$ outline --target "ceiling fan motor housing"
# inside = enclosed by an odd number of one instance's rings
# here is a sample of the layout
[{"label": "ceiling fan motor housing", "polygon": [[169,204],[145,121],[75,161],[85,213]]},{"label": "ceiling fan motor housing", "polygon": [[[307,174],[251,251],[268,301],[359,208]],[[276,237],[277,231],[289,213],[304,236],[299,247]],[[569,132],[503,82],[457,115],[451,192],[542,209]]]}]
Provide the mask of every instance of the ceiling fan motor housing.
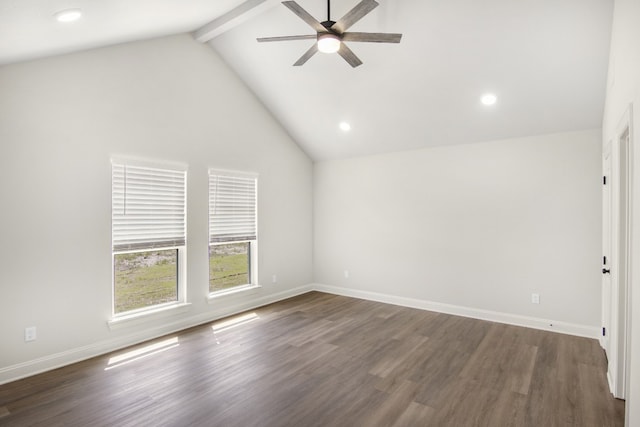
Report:
[{"label": "ceiling fan motor housing", "polygon": [[321,25],[325,27],[328,31],[332,31],[331,28],[336,22],[335,21],[327,20],[328,21],[321,22]]}]

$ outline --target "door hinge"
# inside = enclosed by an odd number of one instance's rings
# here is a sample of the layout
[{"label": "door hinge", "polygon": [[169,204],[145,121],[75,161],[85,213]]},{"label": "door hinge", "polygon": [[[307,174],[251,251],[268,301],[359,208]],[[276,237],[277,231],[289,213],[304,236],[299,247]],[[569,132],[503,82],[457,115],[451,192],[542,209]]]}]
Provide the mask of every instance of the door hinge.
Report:
[{"label": "door hinge", "polygon": [[602,336],[606,336],[606,328],[604,327],[602,327]]},{"label": "door hinge", "polygon": [[607,264],[607,260],[606,256],[603,256],[603,265],[606,265]]},{"label": "door hinge", "polygon": [[607,177],[605,176],[603,176],[603,185],[606,185],[607,183]]}]

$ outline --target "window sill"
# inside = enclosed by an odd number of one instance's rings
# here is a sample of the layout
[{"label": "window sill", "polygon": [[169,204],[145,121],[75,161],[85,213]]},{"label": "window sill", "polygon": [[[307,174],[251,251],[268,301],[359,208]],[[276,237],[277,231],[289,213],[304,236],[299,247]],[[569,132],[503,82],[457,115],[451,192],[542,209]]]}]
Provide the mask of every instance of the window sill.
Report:
[{"label": "window sill", "polygon": [[216,300],[226,297],[242,294],[250,293],[254,293],[263,287],[259,285],[248,285],[246,286],[241,286],[224,291],[214,292],[216,293],[210,293],[207,297],[207,302],[212,303]]},{"label": "window sill", "polygon": [[190,303],[173,303],[175,304],[166,305],[136,313],[121,315],[123,316],[116,316],[106,322],[111,330],[144,322],[154,320],[163,315],[171,315],[187,311],[192,304]]}]

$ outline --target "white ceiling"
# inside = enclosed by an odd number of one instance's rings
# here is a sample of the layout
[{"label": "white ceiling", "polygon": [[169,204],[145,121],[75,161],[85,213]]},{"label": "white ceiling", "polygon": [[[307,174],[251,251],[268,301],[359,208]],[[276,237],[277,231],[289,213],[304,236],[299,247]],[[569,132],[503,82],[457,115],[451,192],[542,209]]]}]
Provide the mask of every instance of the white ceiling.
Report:
[{"label": "white ceiling", "polygon": [[[137,40],[192,31],[243,2],[245,0],[0,0],[0,65],[8,63]],[[52,17],[56,12],[70,8],[80,8],[83,12],[83,18],[72,24],[59,23]]]},{"label": "white ceiling", "polygon": [[[291,66],[311,45],[310,41],[256,43],[256,37],[302,34],[313,34],[313,30],[284,6],[268,0],[272,4],[209,42],[313,159],[320,160],[451,144],[466,143],[601,127],[603,112],[613,0],[378,0],[381,5],[349,30],[353,31],[404,33],[401,44],[350,43],[352,49],[365,64],[354,70],[337,55],[318,54],[301,67]],[[237,0],[0,0],[0,64],[162,35],[196,30],[244,2]],[[53,12],[68,7],[83,7],[85,18],[72,26],[64,26],[51,19]],[[326,18],[326,0],[297,0],[300,5],[321,21]],[[353,7],[359,0],[332,0],[332,18],[336,20]],[[488,91],[498,94],[498,104],[488,108],[480,105],[479,96]],[[340,121],[348,121],[353,129],[346,133],[337,128]]]}]

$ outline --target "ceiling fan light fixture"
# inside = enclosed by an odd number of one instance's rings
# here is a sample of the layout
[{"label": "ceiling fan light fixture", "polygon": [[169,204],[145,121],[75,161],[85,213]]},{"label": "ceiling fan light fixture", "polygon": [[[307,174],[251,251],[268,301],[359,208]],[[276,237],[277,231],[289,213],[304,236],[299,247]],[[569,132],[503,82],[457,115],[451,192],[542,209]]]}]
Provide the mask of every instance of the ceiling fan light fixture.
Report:
[{"label": "ceiling fan light fixture", "polygon": [[328,33],[319,35],[317,43],[319,51],[323,53],[333,53],[337,52],[340,48],[341,42],[339,37],[334,34]]}]

